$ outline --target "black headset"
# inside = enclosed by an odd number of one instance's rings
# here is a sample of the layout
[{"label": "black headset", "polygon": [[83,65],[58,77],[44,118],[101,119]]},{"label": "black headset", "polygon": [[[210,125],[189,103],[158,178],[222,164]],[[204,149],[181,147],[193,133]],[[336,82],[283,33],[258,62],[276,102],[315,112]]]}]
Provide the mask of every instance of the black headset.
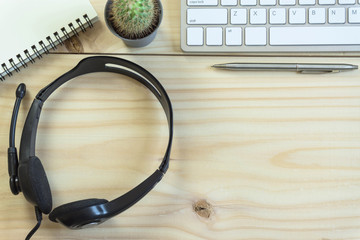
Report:
[{"label": "black headset", "polygon": [[[35,98],[29,111],[24,125],[21,139],[19,161],[17,157],[17,151],[15,147],[15,135],[16,121],[21,100],[25,94],[26,88],[24,84],[20,84],[16,92],[16,100],[12,117],[10,132],[10,146],[8,150],[8,168],[10,179],[10,186],[12,193],[16,195],[21,191],[29,203],[35,206],[39,225],[39,214],[49,214],[49,219],[54,222],[58,222],[72,229],[76,229],[99,224],[120,213],[133,205],[146,195],[162,178],[168,169],[173,135],[173,113],[170,100],[165,90],[158,80],[150,73],[139,65],[123,59],[113,57],[101,56],[84,58],[76,67],[58,78],[40,91]],[[52,197],[50,188],[45,171],[39,158],[35,155],[36,133],[43,104],[52,93],[63,84],[76,77],[95,72],[107,72],[118,73],[132,78],[143,84],[154,94],[161,104],[165,112],[167,119],[169,131],[169,137],[166,151],[160,166],[154,173],[137,186],[125,194],[111,201],[104,199],[89,199],[72,202],[58,207],[52,211]]]}]

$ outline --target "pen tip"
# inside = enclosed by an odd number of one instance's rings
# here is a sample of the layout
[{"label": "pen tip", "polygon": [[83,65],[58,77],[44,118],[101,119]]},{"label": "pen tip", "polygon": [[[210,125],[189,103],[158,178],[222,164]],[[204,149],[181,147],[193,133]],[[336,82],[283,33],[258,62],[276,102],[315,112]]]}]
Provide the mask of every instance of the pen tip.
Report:
[{"label": "pen tip", "polygon": [[225,64],[215,64],[210,67],[217,68],[224,68],[225,66]]}]

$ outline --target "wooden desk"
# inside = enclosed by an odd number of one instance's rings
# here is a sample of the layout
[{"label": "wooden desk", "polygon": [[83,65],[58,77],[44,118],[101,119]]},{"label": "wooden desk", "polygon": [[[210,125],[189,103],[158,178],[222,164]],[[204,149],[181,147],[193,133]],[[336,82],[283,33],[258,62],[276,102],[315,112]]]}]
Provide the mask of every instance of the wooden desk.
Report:
[{"label": "wooden desk", "polygon": [[[44,216],[43,224],[33,239],[262,239],[271,240],[284,239],[315,240],[360,239],[360,71],[335,74],[310,75],[282,72],[241,72],[219,71],[210,68],[211,64],[231,61],[262,62],[342,62],[360,65],[359,57],[257,57],[191,56],[183,54],[179,48],[179,1],[164,1],[165,16],[158,36],[150,46],[140,49],[128,49],[106,29],[103,21],[97,23],[95,29],[80,36],[83,54],[72,54],[64,47],[1,84],[0,123],[1,160],[0,191],[0,239],[22,240],[35,224],[33,208],[21,195],[13,196],[8,187],[7,160],[8,134],[16,86],[23,81],[27,84],[28,91],[20,110],[16,139],[18,147],[24,121],[33,98],[42,87],[73,67],[83,58],[96,53],[112,54],[141,64],[160,80],[168,92],[174,106],[175,131],[170,170],[151,193],[129,210],[96,228],[73,231],[51,222]],[[42,113],[37,142],[37,155],[42,161],[48,175],[55,207],[68,202],[92,197],[112,199],[136,186],[157,168],[164,153],[168,137],[165,117],[157,100],[141,85],[129,79],[109,74],[93,74],[69,82],[50,97]],[[91,0],[101,18],[105,1]]]}]

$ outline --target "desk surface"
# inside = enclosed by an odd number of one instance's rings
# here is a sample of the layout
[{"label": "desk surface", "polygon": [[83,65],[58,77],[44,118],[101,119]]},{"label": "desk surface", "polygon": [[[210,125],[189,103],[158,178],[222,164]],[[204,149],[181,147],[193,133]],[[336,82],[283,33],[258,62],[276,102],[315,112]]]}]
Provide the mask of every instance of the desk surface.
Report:
[{"label": "desk surface", "polygon": [[[52,222],[45,216],[43,224],[33,239],[288,239],[311,240],[360,239],[360,71],[355,71],[336,74],[306,75],[287,72],[235,72],[210,69],[211,64],[232,61],[261,62],[319,62],[360,64],[360,59],[355,57],[309,57],[199,56],[182,54],[179,45],[179,1],[163,2],[165,15],[158,37],[149,47],[138,49],[128,49],[107,30],[102,19],[104,0],[91,0],[102,20],[95,27],[56,52],[1,83],[0,153],[1,157],[0,194],[0,239],[21,240],[35,224],[33,209],[22,196],[13,196],[8,188],[7,161],[8,134],[16,86],[23,81],[27,84],[28,92],[20,109],[16,140],[18,144],[25,117],[33,98],[42,87],[73,67],[83,58],[92,54],[111,53],[142,65],[157,77],[165,87],[173,103],[175,128],[173,148],[169,171],[153,191],[132,208],[96,228],[72,231]],[[54,206],[86,198],[100,198],[113,199],[137,185],[157,168],[166,147],[167,137],[166,119],[157,100],[141,85],[127,78],[120,79],[111,74],[92,74],[68,83],[51,96],[44,107],[39,127],[37,142],[37,154],[46,169],[52,190]]]}]

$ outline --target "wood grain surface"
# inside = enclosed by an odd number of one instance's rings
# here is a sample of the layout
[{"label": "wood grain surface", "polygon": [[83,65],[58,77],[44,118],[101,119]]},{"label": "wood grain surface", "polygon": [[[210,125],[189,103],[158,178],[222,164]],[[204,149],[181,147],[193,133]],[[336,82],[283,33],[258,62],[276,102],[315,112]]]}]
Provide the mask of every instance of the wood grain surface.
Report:
[{"label": "wood grain surface", "polygon": [[[69,230],[44,218],[44,222],[34,239],[276,239],[312,239],[317,240],[360,239],[360,84],[358,71],[335,74],[307,75],[288,72],[236,72],[215,70],[208,67],[215,63],[226,62],[229,58],[192,56],[126,56],[125,58],[144,66],[160,80],[168,92],[174,106],[175,131],[170,170],[151,193],[129,210],[96,228],[76,231]],[[134,187],[154,171],[159,164],[167,143],[166,119],[157,100],[141,85],[129,79],[111,74],[92,74],[69,82],[52,95],[45,104],[39,127],[37,142],[37,154],[46,169],[52,190],[54,206],[76,200],[94,197],[112,199]],[[21,82],[27,83],[28,91],[20,110],[17,132],[18,143],[25,117],[33,98],[42,87],[76,65],[85,55],[54,54],[2,83],[0,90],[2,116],[0,120],[1,162],[0,194],[1,198],[0,215],[1,239],[23,239],[35,222],[33,209],[22,196],[11,196],[8,185],[6,152],[9,127],[16,86]],[[352,58],[328,59],[311,58],[315,62],[345,62],[360,65],[360,60]],[[308,58],[281,58],[286,62],[306,62]],[[233,58],[237,61],[257,62],[259,58]],[[262,61],[271,62],[275,58],[261,58]]]},{"label": "wood grain surface", "polygon": [[[101,18],[93,29],[71,40],[54,52],[0,84],[0,168],[0,239],[22,240],[36,223],[32,207],[22,195],[12,196],[8,184],[7,161],[8,133],[17,84],[26,82],[28,90],[20,109],[16,137],[18,147],[25,118],[33,99],[40,89],[73,67],[84,57],[109,54],[133,61],[146,68],[162,82],[172,101],[174,110],[174,140],[169,171],[155,189],[133,207],[95,228],[73,231],[52,222],[46,216],[40,229],[33,239],[94,239],[194,239],[331,240],[360,240],[360,71],[331,74],[299,74],[291,72],[237,72],[216,70],[209,67],[215,63],[236,62],[251,62],[346,63],[360,65],[358,53],[343,58],[339,53],[335,57],[207,56],[183,54],[180,49],[180,0],[162,1],[164,8],[164,18],[155,41],[148,46],[140,49],[128,48],[107,30],[103,17],[104,0],[90,0]],[[93,74],[78,78],[65,84],[50,97],[44,106],[39,125],[36,153],[45,167],[52,190],[54,207],[72,201],[90,198],[114,199],[134,187],[152,173],[160,163],[166,147],[168,135],[166,119],[159,103],[147,89],[133,80],[113,74]]]}]

